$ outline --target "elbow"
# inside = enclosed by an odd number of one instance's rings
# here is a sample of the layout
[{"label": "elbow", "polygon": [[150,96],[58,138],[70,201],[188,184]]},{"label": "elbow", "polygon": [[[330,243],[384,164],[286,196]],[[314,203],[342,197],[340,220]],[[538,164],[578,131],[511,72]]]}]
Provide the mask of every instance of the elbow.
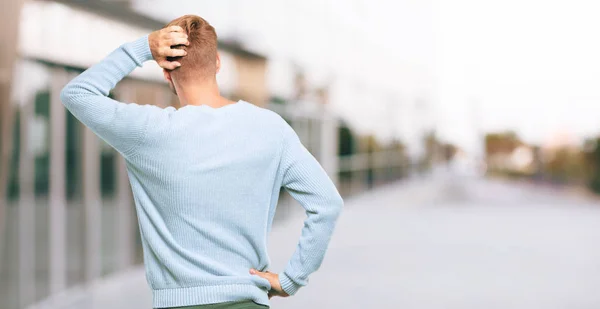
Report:
[{"label": "elbow", "polygon": [[329,203],[328,202],[329,205],[327,213],[327,217],[332,221],[337,221],[337,220],[341,213],[344,205],[344,200],[337,191],[331,197]]},{"label": "elbow", "polygon": [[338,218],[341,213],[344,206],[344,201],[340,194],[338,192],[335,200],[335,204],[336,214],[335,213],[336,219]]},{"label": "elbow", "polygon": [[61,90],[60,95],[60,99],[64,106],[69,106],[73,99],[73,87],[69,84],[68,84]]},{"label": "elbow", "polygon": [[76,78],[70,82],[61,90],[60,95],[60,99],[64,106],[70,110],[72,106],[78,105],[85,104],[88,98],[99,95],[94,90],[94,89],[87,84],[80,82]]},{"label": "elbow", "polygon": [[92,93],[89,89],[87,89],[86,85],[79,82],[78,83],[77,79],[72,80],[64,86],[60,93],[60,99],[63,104],[67,107],[75,105],[77,102],[81,101],[81,98],[87,96]]},{"label": "elbow", "polygon": [[72,82],[70,82],[61,90],[60,95],[60,99],[62,103],[67,109],[71,110],[75,106],[81,104],[86,101],[82,98],[86,97],[87,93],[79,84],[75,84]]}]

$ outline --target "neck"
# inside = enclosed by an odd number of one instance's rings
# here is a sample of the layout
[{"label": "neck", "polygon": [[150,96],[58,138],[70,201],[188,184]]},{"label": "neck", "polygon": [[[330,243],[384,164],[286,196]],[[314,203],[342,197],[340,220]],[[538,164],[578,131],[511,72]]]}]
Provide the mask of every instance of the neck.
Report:
[{"label": "neck", "polygon": [[175,84],[176,89],[180,104],[180,108],[189,105],[206,105],[214,108],[218,108],[235,102],[229,100],[221,96],[215,78],[210,80],[196,81],[188,81],[184,83],[179,83]]}]

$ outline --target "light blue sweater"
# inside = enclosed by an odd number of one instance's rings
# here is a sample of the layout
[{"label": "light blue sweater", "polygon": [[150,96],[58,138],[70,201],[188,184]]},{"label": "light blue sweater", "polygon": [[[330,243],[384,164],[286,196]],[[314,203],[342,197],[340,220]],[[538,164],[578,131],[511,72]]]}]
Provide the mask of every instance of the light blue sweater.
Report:
[{"label": "light blue sweater", "polygon": [[124,44],[99,63],[90,68],[74,79],[62,90],[61,100],[71,113],[119,152],[126,160],[141,231],[147,280],[153,292],[154,308],[184,306],[250,299],[268,306],[269,281],[249,273],[249,269],[267,270],[270,264],[267,248],[267,240],[281,188],[285,188],[305,209],[307,216],[297,248],[279,278],[284,291],[291,295],[308,282],[309,275],[319,269],[344,202],[331,180],[316,160],[301,143],[293,129],[278,114],[243,101],[216,109],[205,105],[188,106],[178,109],[118,102],[107,97],[112,88],[138,66],[152,59],[147,36]]}]

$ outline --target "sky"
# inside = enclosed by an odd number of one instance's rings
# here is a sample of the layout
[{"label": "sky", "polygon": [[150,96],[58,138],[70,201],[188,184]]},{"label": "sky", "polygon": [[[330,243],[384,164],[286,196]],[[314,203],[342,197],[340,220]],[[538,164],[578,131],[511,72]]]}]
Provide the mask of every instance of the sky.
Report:
[{"label": "sky", "polygon": [[[600,27],[600,2],[579,0],[571,1],[508,0],[497,1],[456,0],[452,1],[439,1],[436,6],[437,36],[438,47],[436,64],[439,125],[444,137],[450,138],[452,134],[457,134],[456,141],[467,144],[468,126],[490,131],[512,129],[528,142],[545,143],[558,133],[572,134],[578,138],[600,134],[600,103],[600,42],[597,38],[597,31]],[[469,118],[469,113],[472,121],[461,121]]]},{"label": "sky", "polygon": [[274,0],[222,0],[218,2],[201,0],[179,0],[176,8],[167,0],[139,0],[136,6],[145,13],[166,20],[188,13],[201,15],[213,24],[221,37],[237,36],[250,48],[267,55],[271,61],[269,83],[274,93],[288,94],[292,64],[302,65],[313,86],[330,85],[333,108],[360,133],[373,133],[385,141],[397,136],[411,146],[418,145],[420,135],[425,129],[435,128],[441,138],[457,144],[468,151],[480,152],[481,132],[505,130],[513,130],[528,142],[545,143],[558,133],[571,134],[578,138],[600,134],[600,123],[595,115],[600,115],[600,44],[596,31],[600,26],[600,2],[579,0],[563,1],[519,0],[490,1],[476,0],[399,0],[395,1],[335,0],[278,1]]}]

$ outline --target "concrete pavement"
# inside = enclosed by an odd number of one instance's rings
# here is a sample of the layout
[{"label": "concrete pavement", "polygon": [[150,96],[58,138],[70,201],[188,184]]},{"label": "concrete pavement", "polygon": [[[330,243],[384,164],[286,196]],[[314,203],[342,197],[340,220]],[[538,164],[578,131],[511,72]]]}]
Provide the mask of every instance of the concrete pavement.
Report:
[{"label": "concrete pavement", "polygon": [[[600,309],[600,208],[597,201],[498,182],[447,175],[442,176],[389,185],[346,200],[346,204],[325,260],[320,270],[311,277],[309,285],[290,298],[273,298],[272,309],[386,308],[419,309],[521,308]],[[59,308],[81,308],[150,309],[150,297],[142,267],[109,278],[61,300],[65,304]],[[300,205],[295,209],[287,209],[272,231],[269,241],[272,271],[281,272],[294,250],[302,228],[304,216]]]},{"label": "concrete pavement", "polygon": [[[272,308],[400,308],[404,309],[451,308],[463,309],[476,308],[548,308],[591,309],[600,307],[600,208],[596,201],[588,201],[490,181],[447,177],[442,180],[384,188],[348,201],[326,258],[320,271],[314,274],[309,285],[292,298],[272,300]],[[295,239],[301,227],[301,217],[275,228],[270,245],[274,271],[280,271],[294,248],[288,239]]]}]

